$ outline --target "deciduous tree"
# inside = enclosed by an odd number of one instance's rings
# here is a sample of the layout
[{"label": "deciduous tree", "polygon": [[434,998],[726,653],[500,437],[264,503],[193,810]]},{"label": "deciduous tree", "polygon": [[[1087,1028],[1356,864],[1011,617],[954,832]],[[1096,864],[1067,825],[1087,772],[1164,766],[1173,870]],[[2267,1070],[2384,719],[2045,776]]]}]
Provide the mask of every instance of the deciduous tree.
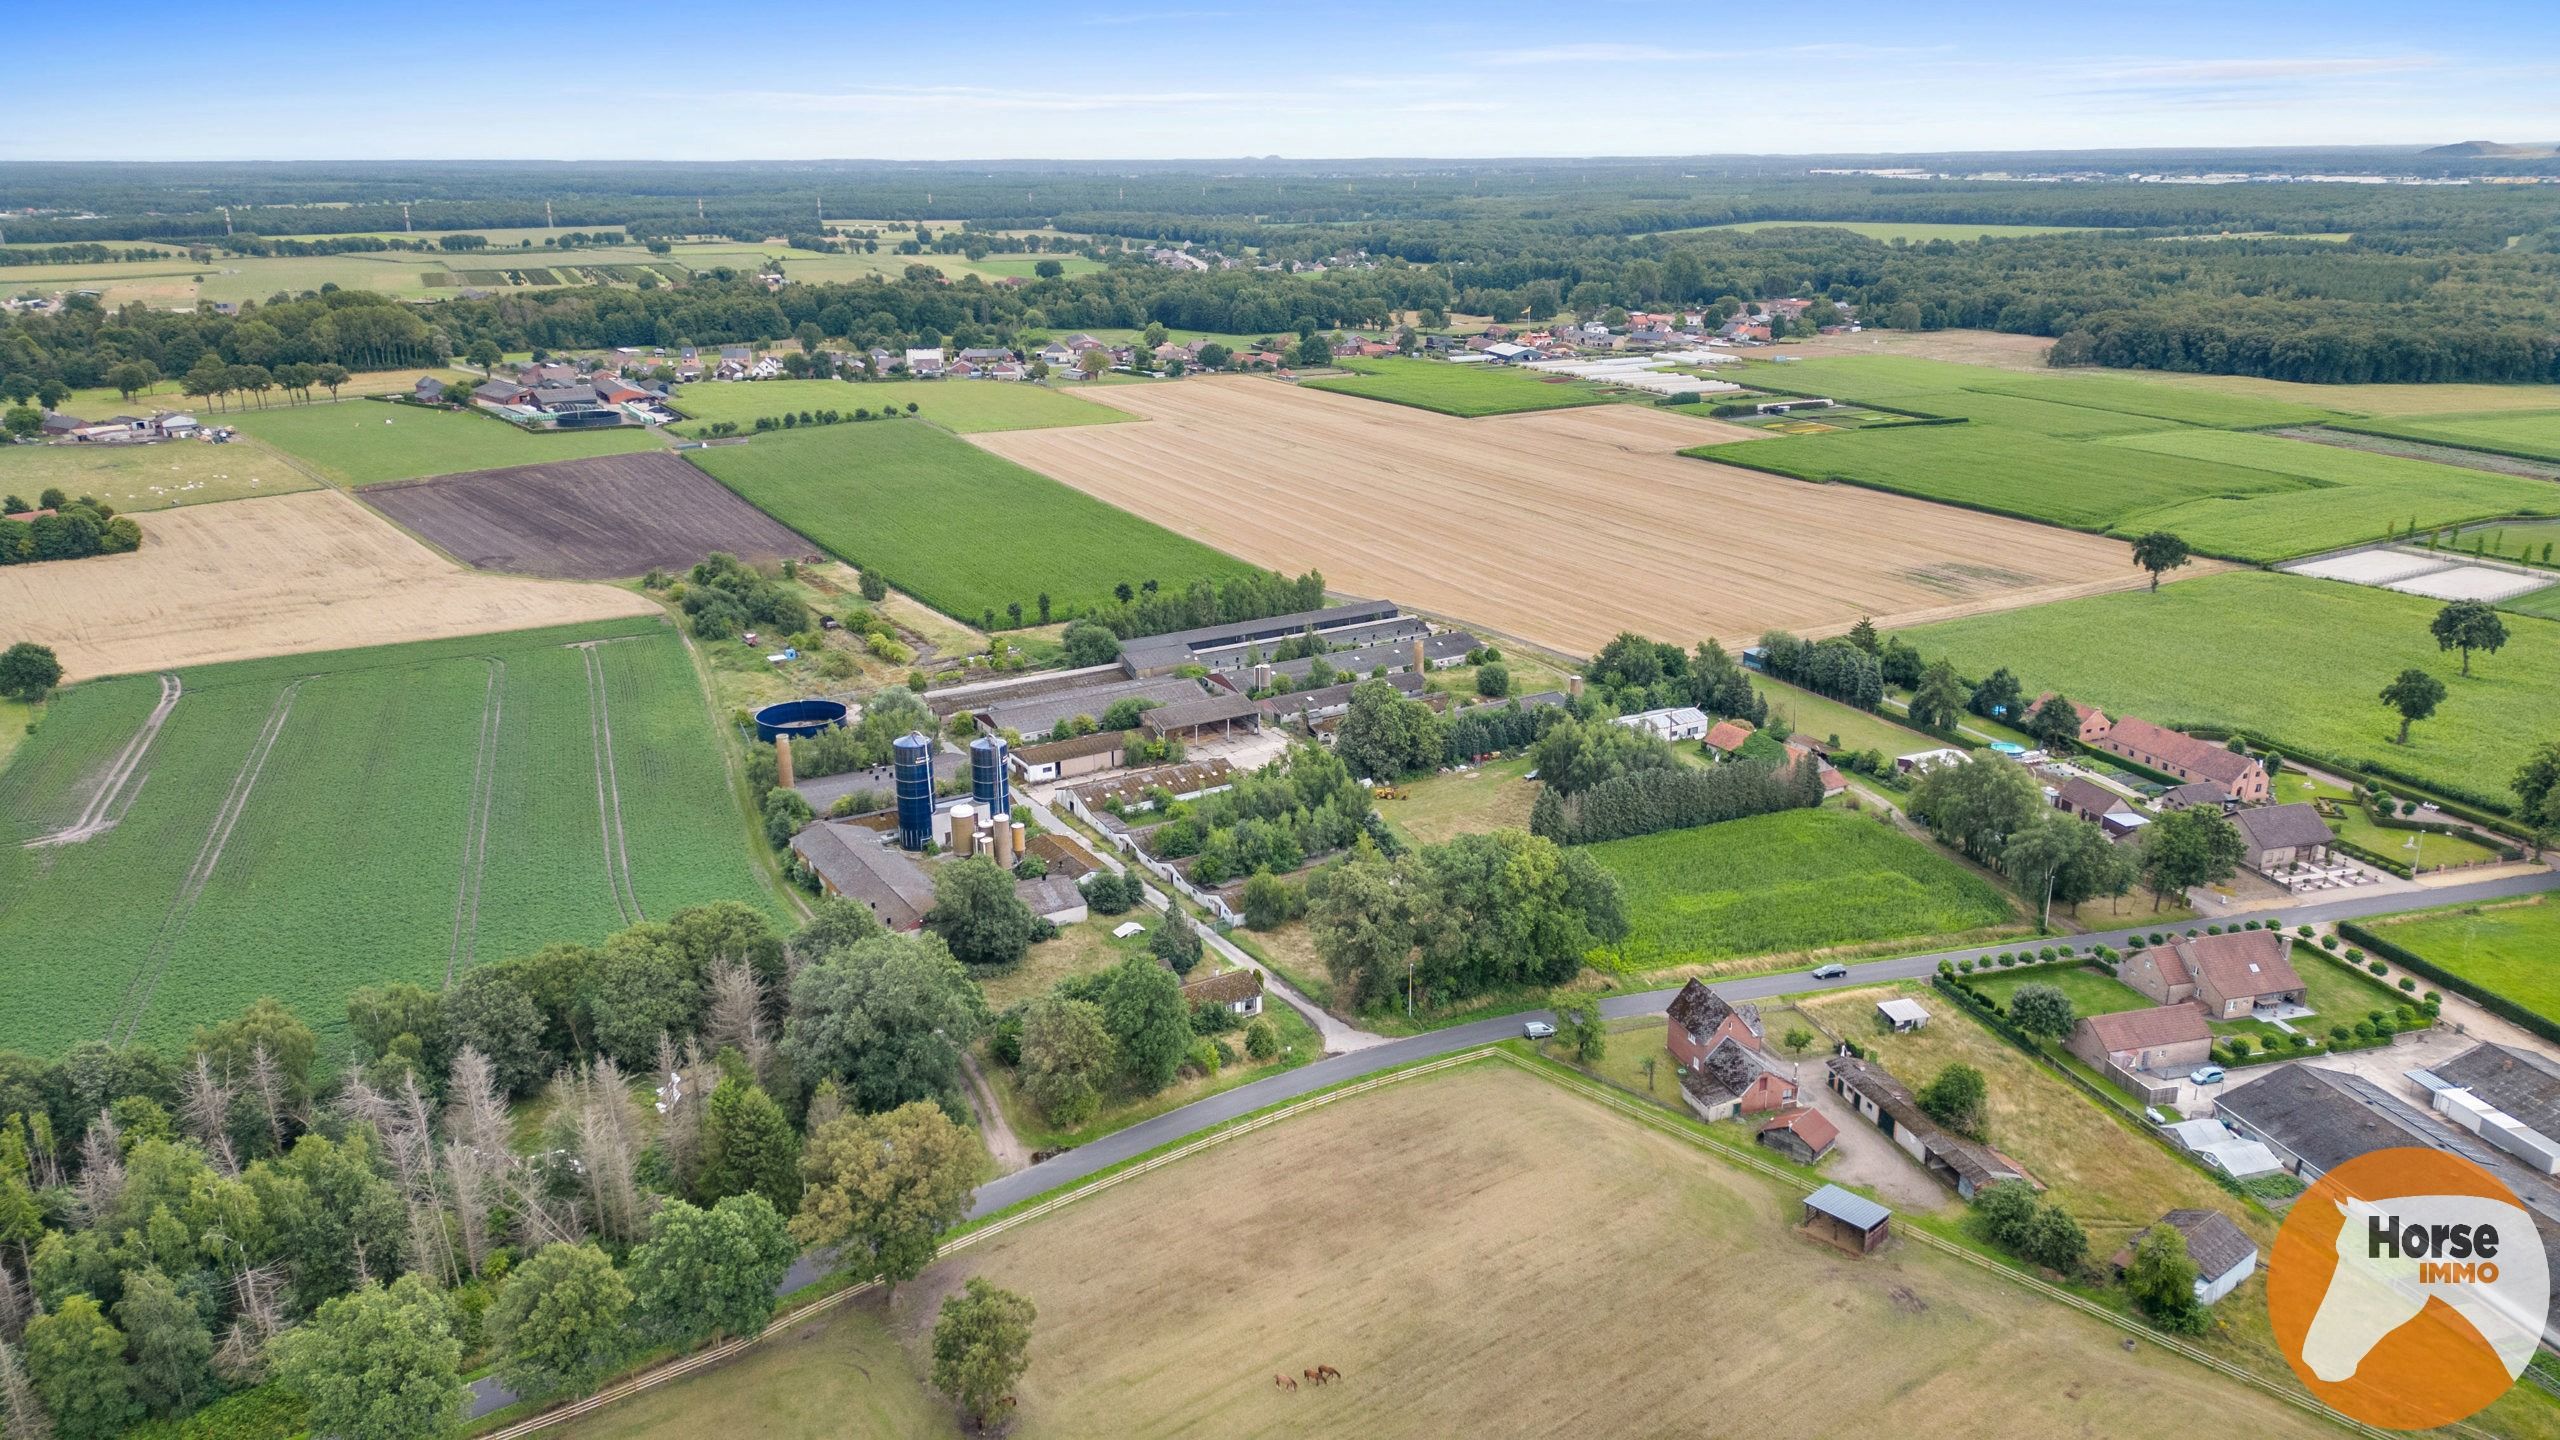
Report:
[{"label": "deciduous tree", "polygon": [[933,1336],[933,1381],[977,1428],[985,1429],[1029,1365],[1028,1348],[1037,1311],[1031,1300],[994,1286],[981,1277],[971,1277],[962,1294],[944,1298]]},{"label": "deciduous tree", "polygon": [[1923,1111],[1939,1122],[1960,1133],[1979,1138],[1986,1118],[1987,1084],[1982,1071],[1964,1062],[1953,1062],[1944,1067],[1915,1097]]},{"label": "deciduous tree", "polygon": [[953,956],[968,966],[1007,967],[1019,962],[1029,947],[1035,916],[1015,891],[1013,877],[990,858],[974,857],[938,866],[934,876],[936,902],[925,918],[925,926],[941,937]]},{"label": "deciduous tree", "polygon": [[322,1304],[313,1319],[275,1341],[277,1380],[308,1400],[311,1433],[355,1440],[438,1440],[461,1422],[466,1389],[459,1376],[463,1350],[451,1327],[447,1301],[416,1275],[403,1275],[387,1289],[375,1283]]},{"label": "deciduous tree", "polygon": [[2447,693],[2445,685],[2426,671],[2412,667],[2403,671],[2379,692],[2380,701],[2400,714],[2400,724],[2395,744],[2407,745],[2412,723],[2432,716]]},{"label": "deciduous tree", "polygon": [[2470,676],[2471,656],[2475,650],[2495,654],[2509,638],[2507,629],[2495,608],[2487,602],[2474,600],[2457,600],[2443,606],[2431,623],[2431,632],[2438,642],[2440,650],[2459,650],[2461,657],[2461,675]]},{"label": "deciduous tree", "polygon": [[650,1334],[687,1348],[713,1336],[744,1337],[759,1334],[776,1309],[778,1285],[798,1253],[783,1216],[759,1194],[730,1195],[706,1210],[679,1200],[667,1202],[652,1219],[649,1241],[633,1251],[628,1274],[640,1317]]},{"label": "deciduous tree", "polygon": [[2020,986],[2012,995],[2008,1005],[2009,1019],[2021,1030],[2031,1035],[2059,1039],[2069,1034],[2076,1022],[2072,1002],[2062,990],[2049,984],[2031,983]]},{"label": "deciduous tree", "polygon": [[2190,558],[2190,548],[2184,539],[2172,532],[2153,530],[2132,541],[2133,563],[2150,573],[2150,589],[2156,593],[2162,575],[2169,570],[2186,565]]},{"label": "deciduous tree", "polygon": [[978,1159],[971,1138],[936,1105],[919,1101],[876,1115],[840,1117],[811,1137],[803,1158],[804,1195],[801,1211],[791,1222],[792,1235],[806,1247],[841,1246],[840,1265],[858,1275],[876,1276],[892,1287],[915,1276],[935,1257],[938,1233],[961,1219],[972,1191]]},{"label": "deciduous tree", "polygon": [[633,1293],[604,1251],[591,1244],[549,1244],[509,1273],[486,1317],[489,1339],[498,1356],[497,1373],[509,1387],[524,1396],[587,1392],[624,1365],[635,1350],[630,1323]]},{"label": "deciduous tree", "polygon": [[960,1052],[983,1032],[989,1020],[983,994],[937,936],[883,934],[842,947],[802,969],[792,983],[790,1010],[780,1048],[805,1083],[836,1079],[857,1108],[878,1112],[913,1101],[960,1095]]},{"label": "deciduous tree", "polygon": [[28,1325],[25,1337],[26,1369],[62,1440],[110,1440],[141,1418],[144,1409],[134,1393],[133,1378],[125,1363],[126,1336],[106,1318],[97,1302],[85,1294],[72,1294]]}]

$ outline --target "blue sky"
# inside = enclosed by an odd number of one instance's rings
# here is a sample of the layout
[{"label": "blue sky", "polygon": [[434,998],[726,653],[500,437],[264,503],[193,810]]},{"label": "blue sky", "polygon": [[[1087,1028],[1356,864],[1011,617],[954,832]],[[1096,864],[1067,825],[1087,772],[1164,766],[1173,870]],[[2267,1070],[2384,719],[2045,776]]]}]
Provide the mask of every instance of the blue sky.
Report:
[{"label": "blue sky", "polygon": [[2331,4],[1841,3],[1798,7],[1669,0],[1446,4],[1167,4],[1146,0],[971,5],[605,0],[517,7],[141,1],[109,6],[29,6],[12,23],[14,63],[0,95],[10,156],[23,159],[421,158],[1122,158],[1680,154],[2560,140],[2560,5],[2546,0],[2334,0]]}]

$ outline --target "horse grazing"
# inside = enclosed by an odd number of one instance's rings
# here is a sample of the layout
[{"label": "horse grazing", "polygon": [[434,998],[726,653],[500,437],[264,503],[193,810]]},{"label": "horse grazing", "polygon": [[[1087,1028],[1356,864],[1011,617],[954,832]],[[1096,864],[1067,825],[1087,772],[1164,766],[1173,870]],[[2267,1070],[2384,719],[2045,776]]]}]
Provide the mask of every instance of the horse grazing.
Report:
[{"label": "horse grazing", "polygon": [[1304,1378],[1311,1383],[1319,1385],[1326,1383],[1324,1375],[1317,1369],[1309,1368],[1302,1372]]},{"label": "horse grazing", "polygon": [[1317,1368],[1317,1374],[1326,1383],[1342,1378],[1342,1372],[1326,1364],[1320,1364]]},{"label": "horse grazing", "polygon": [[1298,1389],[1297,1381],[1283,1374],[1274,1374],[1273,1381],[1276,1388],[1283,1388],[1293,1392]]}]

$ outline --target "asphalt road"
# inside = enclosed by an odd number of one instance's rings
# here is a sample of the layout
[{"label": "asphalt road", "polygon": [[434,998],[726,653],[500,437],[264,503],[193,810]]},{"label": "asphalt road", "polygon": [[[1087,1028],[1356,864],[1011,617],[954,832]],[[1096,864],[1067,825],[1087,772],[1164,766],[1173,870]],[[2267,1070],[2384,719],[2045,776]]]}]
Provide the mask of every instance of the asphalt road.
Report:
[{"label": "asphalt road", "polygon": [[[1525,1021],[1554,1019],[1547,1011],[1525,1011],[1449,1027],[1330,1057],[1175,1109],[979,1187],[966,1216],[976,1219],[1091,1176],[1101,1170],[1264,1108],[1387,1069],[1521,1035]],[[2248,918],[2294,925],[2348,920],[2412,909],[2504,899],[2560,887],[2560,872],[2546,871],[2428,892],[2356,895],[2285,908],[2250,912]],[[1930,952],[1851,965],[1846,978],[1818,983],[1804,970],[1716,982],[1718,993],[1740,1001],[1930,976],[1943,960],[1974,959],[2019,947],[2015,938],[2005,944]],[[1604,996],[1600,1009],[1607,1019],[1629,1018],[1662,1012],[1676,988]],[[471,1413],[474,1418],[514,1402],[515,1396],[489,1376],[472,1384]],[[814,1283],[826,1273],[827,1259],[804,1254],[779,1287],[786,1292]],[[2103,942],[2121,950],[2127,938],[2156,928],[2146,925],[2070,937],[2076,948]]]}]

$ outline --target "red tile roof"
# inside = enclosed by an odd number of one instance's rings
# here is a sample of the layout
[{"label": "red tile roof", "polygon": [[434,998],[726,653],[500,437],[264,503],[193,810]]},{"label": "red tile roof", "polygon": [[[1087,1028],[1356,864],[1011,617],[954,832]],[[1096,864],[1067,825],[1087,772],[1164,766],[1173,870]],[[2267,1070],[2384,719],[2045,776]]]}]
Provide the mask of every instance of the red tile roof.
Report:
[{"label": "red tile roof", "polygon": [[2181,1004],[2087,1016],[2082,1020],[2105,1051],[2112,1054],[2211,1038],[2204,1013],[2193,1004]]}]

